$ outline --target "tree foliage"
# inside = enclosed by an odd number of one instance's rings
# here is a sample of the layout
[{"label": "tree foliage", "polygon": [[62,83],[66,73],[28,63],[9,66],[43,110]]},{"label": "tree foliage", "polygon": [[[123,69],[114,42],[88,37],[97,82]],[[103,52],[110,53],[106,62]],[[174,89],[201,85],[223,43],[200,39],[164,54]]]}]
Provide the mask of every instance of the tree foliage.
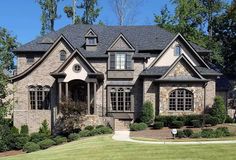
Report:
[{"label": "tree foliage", "polygon": [[223,123],[225,122],[227,113],[226,114],[226,109],[223,98],[219,96],[217,96],[216,95],[214,104],[210,113],[213,117],[215,117],[219,119],[219,123]]},{"label": "tree foliage", "polygon": [[12,36],[7,30],[8,29],[2,28],[0,26],[0,119],[6,116],[7,112],[11,109],[11,100],[3,100],[12,92],[10,92],[8,87],[7,86],[9,78],[9,75],[5,73],[10,71],[13,69],[14,65],[13,61],[14,55],[12,52],[13,49],[17,47],[16,37]]},{"label": "tree foliage", "polygon": [[147,125],[151,125],[149,124],[153,123],[154,117],[154,110],[152,102],[148,101],[147,101],[145,102],[144,102],[141,112],[141,116],[140,118],[141,122],[146,123]]},{"label": "tree foliage", "polygon": [[60,0],[38,0],[38,4],[40,5],[42,11],[41,16],[41,25],[42,23],[41,30],[41,35],[45,35],[47,33],[51,31],[54,31],[55,20],[59,18],[58,14],[57,13],[57,5],[59,1]]}]

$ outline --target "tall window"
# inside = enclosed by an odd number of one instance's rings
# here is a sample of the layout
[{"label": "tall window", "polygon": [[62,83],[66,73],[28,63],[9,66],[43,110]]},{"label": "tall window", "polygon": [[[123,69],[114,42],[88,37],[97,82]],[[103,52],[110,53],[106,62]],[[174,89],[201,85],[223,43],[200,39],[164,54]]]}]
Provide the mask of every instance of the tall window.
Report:
[{"label": "tall window", "polygon": [[31,86],[30,85],[29,90],[30,106],[32,110],[39,109],[37,110],[49,109],[50,107],[50,87],[48,86],[43,87],[41,86]]},{"label": "tall window", "polygon": [[169,110],[172,111],[191,111],[193,108],[193,93],[188,90],[184,89],[177,89],[175,90],[174,90],[170,93],[169,98]]},{"label": "tall window", "polygon": [[112,88],[110,91],[110,95],[111,107],[112,111],[116,111],[120,112],[127,111],[131,111],[131,93],[130,88],[122,87],[118,87],[120,88]]},{"label": "tall window", "polygon": [[132,69],[132,55],[131,53],[117,52],[115,53],[110,53],[110,69],[124,70],[128,70]]},{"label": "tall window", "polygon": [[66,52],[63,50],[61,50],[60,53],[60,61],[65,61],[66,57]]},{"label": "tall window", "polygon": [[182,50],[180,45],[176,45],[175,47],[175,51],[174,55],[176,56],[180,56],[182,51]]}]

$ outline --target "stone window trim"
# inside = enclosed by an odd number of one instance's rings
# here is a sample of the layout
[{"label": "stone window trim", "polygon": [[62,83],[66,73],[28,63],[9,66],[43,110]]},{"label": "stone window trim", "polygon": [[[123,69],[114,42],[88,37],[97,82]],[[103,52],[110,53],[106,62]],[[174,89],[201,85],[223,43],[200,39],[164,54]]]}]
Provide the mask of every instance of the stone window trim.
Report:
[{"label": "stone window trim", "polygon": [[133,112],[134,110],[134,97],[132,93],[132,86],[110,86],[109,85],[107,94],[108,100],[108,112],[120,112],[118,113]]},{"label": "stone window trim", "polygon": [[176,44],[178,45],[175,45],[174,54],[174,56],[180,56],[182,53],[182,49],[180,44]]},{"label": "stone window trim", "polygon": [[66,51],[65,50],[61,50],[60,53],[60,61],[65,61],[66,59]]},{"label": "stone window trim", "polygon": [[186,89],[182,88],[172,90],[169,94],[168,100],[169,102],[168,111],[171,112],[193,112],[194,110],[194,96],[193,92],[190,91]]},{"label": "stone window trim", "polygon": [[51,105],[50,102],[50,86],[46,85],[45,86],[37,85],[30,85],[29,87],[28,85],[28,90],[29,96],[28,94],[29,100],[28,99],[29,104],[29,110],[50,110]]},{"label": "stone window trim", "polygon": [[[108,55],[109,56],[108,61],[108,70],[121,70],[119,71],[128,70],[132,71],[134,70],[133,67],[134,63],[133,58],[133,54],[135,53],[131,52],[121,51],[119,51],[114,52],[109,52]],[[125,58],[123,66],[121,66],[121,61],[120,61],[118,66],[117,62],[118,64],[117,60],[119,59],[120,55],[125,55]]]}]

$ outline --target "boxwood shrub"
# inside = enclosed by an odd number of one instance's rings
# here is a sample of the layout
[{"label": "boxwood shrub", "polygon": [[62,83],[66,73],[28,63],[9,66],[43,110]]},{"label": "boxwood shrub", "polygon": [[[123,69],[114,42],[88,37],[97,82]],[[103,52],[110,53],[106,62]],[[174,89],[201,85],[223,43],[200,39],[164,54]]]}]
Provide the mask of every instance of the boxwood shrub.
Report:
[{"label": "boxwood shrub", "polygon": [[204,138],[215,138],[216,137],[215,133],[213,129],[202,129],[201,133],[201,137]]},{"label": "boxwood shrub", "polygon": [[30,141],[36,143],[37,143],[48,138],[49,138],[49,136],[43,133],[32,133],[30,136]]},{"label": "boxwood shrub", "polygon": [[15,145],[15,149],[22,149],[24,145],[28,142],[29,142],[29,137],[24,135],[20,135],[14,138],[16,139],[14,139]]},{"label": "boxwood shrub", "polygon": [[55,141],[54,141],[51,139],[45,139],[45,140],[38,142],[38,146],[39,145],[41,149],[46,149],[56,144]]},{"label": "boxwood shrub", "polygon": [[164,122],[155,122],[153,126],[154,129],[162,129],[164,126]]},{"label": "boxwood shrub", "polygon": [[68,140],[69,142],[73,141],[78,140],[80,136],[78,135],[80,134],[75,133],[71,133],[70,135],[69,133]]},{"label": "boxwood shrub", "polygon": [[8,150],[7,144],[4,142],[6,141],[0,140],[0,152],[3,152]]},{"label": "boxwood shrub", "polygon": [[88,130],[83,130],[79,132],[79,136],[82,137],[86,137],[90,136],[90,131]]},{"label": "boxwood shrub", "polygon": [[182,131],[184,130],[178,130],[176,136],[176,137],[180,138],[184,138],[185,136],[184,132]]},{"label": "boxwood shrub", "polygon": [[184,126],[184,123],[181,121],[176,121],[178,120],[174,121],[173,121],[171,125],[172,128],[180,128]]},{"label": "boxwood shrub", "polygon": [[200,138],[201,136],[201,132],[195,132],[189,137],[194,138]]},{"label": "boxwood shrub", "polygon": [[23,151],[28,152],[26,153],[34,152],[40,150],[40,146],[36,143],[32,142],[30,142],[26,143],[23,147]]},{"label": "boxwood shrub", "polygon": [[185,136],[187,137],[191,137],[194,132],[192,131],[194,130],[188,129],[184,129],[183,131]]},{"label": "boxwood shrub", "polygon": [[192,120],[191,122],[193,127],[196,128],[198,128],[202,127],[202,122],[199,120]]},{"label": "boxwood shrub", "polygon": [[97,130],[102,134],[110,134],[114,131],[109,127],[102,127],[95,129]]},{"label": "boxwood shrub", "polygon": [[57,136],[54,138],[53,139],[56,144],[56,145],[61,144],[67,142],[67,138],[65,137],[59,136]]},{"label": "boxwood shrub", "polygon": [[130,130],[133,131],[137,131],[144,130],[148,127],[146,123],[140,122],[142,123],[136,123],[130,124]]},{"label": "boxwood shrub", "polygon": [[215,126],[219,123],[219,119],[216,117],[210,116],[205,119],[205,124],[210,124],[211,126]]},{"label": "boxwood shrub", "polygon": [[85,127],[84,130],[89,130],[90,131],[94,129],[94,126],[89,125]]}]

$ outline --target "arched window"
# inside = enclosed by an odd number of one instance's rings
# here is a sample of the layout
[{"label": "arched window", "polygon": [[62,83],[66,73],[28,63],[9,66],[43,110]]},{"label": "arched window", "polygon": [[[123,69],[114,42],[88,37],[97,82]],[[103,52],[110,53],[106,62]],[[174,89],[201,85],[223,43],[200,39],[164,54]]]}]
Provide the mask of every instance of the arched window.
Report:
[{"label": "arched window", "polygon": [[50,87],[48,86],[43,86],[45,87],[39,86],[29,86],[29,98],[30,108],[33,110],[37,110],[50,109]]},{"label": "arched window", "polygon": [[169,98],[169,110],[172,111],[189,111],[193,110],[193,93],[191,91],[184,89],[177,89],[175,90],[174,90],[170,93]]},{"label": "arched window", "polygon": [[66,57],[66,52],[63,50],[61,50],[60,53],[60,61],[65,61]]},{"label": "arched window", "polygon": [[175,51],[174,55],[176,56],[180,56],[181,54],[181,52],[182,50],[180,45],[176,45],[175,47]]}]

